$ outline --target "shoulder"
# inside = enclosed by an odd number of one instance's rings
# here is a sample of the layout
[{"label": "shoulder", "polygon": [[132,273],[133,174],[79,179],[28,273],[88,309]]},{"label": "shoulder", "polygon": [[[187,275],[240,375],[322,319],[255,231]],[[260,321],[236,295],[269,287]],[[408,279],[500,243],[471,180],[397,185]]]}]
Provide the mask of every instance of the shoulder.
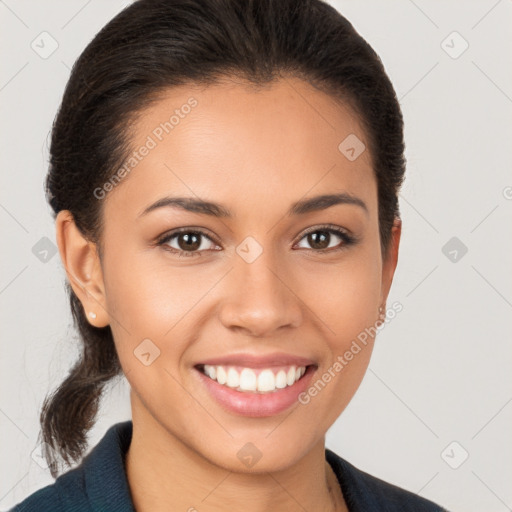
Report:
[{"label": "shoulder", "polygon": [[7,512],[81,512],[90,511],[86,497],[83,471],[80,467],[69,471],[58,477],[55,482],[34,492]]},{"label": "shoulder", "polygon": [[83,459],[80,465],[59,476],[54,483],[38,490],[7,512],[101,512],[105,511],[114,512],[134,512],[134,509],[124,468],[124,458],[131,441],[132,429],[132,421],[126,421],[111,426],[101,440]]},{"label": "shoulder", "polygon": [[325,449],[326,459],[334,470],[350,511],[355,512],[370,510],[377,512],[448,512],[443,508],[435,503],[409,491],[382,480],[357,468],[330,450]]}]

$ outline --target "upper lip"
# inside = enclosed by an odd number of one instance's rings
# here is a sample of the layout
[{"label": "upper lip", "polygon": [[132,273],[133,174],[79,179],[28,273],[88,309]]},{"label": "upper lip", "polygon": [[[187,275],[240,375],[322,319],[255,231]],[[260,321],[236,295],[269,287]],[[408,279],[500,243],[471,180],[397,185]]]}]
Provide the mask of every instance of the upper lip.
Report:
[{"label": "upper lip", "polygon": [[224,365],[229,366],[240,366],[253,368],[257,368],[277,366],[302,366],[315,365],[316,363],[310,359],[281,352],[262,355],[256,355],[247,353],[231,354],[208,359],[200,362],[195,366],[206,365],[220,366]]}]

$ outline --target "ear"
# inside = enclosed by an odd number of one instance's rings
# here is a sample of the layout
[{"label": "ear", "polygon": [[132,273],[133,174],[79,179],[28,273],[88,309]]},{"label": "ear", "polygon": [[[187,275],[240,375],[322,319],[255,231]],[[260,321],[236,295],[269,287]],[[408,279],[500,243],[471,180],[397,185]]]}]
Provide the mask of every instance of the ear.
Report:
[{"label": "ear", "polygon": [[109,316],[106,309],[106,301],[102,270],[96,244],[86,239],[78,229],[70,210],[62,210],[56,216],[56,238],[59,251],[70,285],[82,304],[87,319],[94,327],[106,327],[109,323]]},{"label": "ear", "polygon": [[380,302],[385,310],[385,305],[391,286],[398,259],[399,248],[401,233],[402,223],[401,219],[395,218],[392,228],[391,234],[391,238],[385,260],[383,262],[381,292],[381,298]]}]

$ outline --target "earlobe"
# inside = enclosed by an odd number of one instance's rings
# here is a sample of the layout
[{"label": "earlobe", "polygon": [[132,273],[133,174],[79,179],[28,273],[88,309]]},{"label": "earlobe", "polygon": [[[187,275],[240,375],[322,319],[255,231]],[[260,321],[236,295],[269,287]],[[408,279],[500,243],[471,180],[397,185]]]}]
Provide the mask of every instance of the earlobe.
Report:
[{"label": "earlobe", "polygon": [[56,238],[62,263],[65,269],[70,285],[82,304],[86,316],[91,324],[96,327],[104,327],[109,324],[109,317],[106,306],[103,276],[99,257],[96,245],[91,241],[86,239],[77,227],[70,210],[61,210],[56,217]]}]

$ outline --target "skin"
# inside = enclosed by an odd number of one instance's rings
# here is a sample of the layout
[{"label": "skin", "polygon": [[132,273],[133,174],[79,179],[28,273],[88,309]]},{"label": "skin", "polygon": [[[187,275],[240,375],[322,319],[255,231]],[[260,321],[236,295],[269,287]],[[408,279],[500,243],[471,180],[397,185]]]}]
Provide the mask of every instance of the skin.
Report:
[{"label": "skin", "polygon": [[[368,150],[351,163],[337,147],[351,133],[366,143],[366,137],[356,117],[345,107],[301,80],[288,77],[259,92],[233,80],[206,87],[181,86],[170,90],[138,118],[132,133],[133,148],[139,148],[155,128],[192,95],[199,103],[103,200],[104,225],[101,260],[95,245],[82,237],[67,210],[59,213],[56,224],[59,251],[70,281],[86,312],[96,312],[93,326],[111,326],[121,364],[131,387],[133,436],[126,460],[126,472],[136,511],[192,510],[299,511],[348,510],[335,476],[325,458],[325,434],[353,397],[368,367],[374,339],[306,405],[298,404],[274,417],[250,418],[230,413],[213,400],[198,379],[193,366],[204,359],[237,352],[264,354],[280,351],[313,359],[318,365],[312,384],[348,349],[357,335],[377,322],[379,306],[385,306],[397,262],[402,222],[395,220],[389,252],[382,260],[378,227],[377,187]],[[221,203],[235,214],[233,218],[218,218],[173,208],[161,208],[137,218],[148,205],[167,195],[187,196]],[[154,243],[159,236],[179,227],[201,228],[213,236],[200,238],[202,256],[179,257]],[[365,201],[368,212],[356,205],[342,204],[301,215],[287,216],[290,205],[302,198],[345,191]],[[327,223],[344,228],[358,237],[357,243],[332,252],[344,241],[332,234],[323,255],[304,235],[305,229]],[[248,235],[256,239],[264,251],[253,263],[247,263],[235,250]],[[134,355],[134,349],[147,337],[160,349],[160,356],[147,367]],[[237,457],[238,450],[250,441],[263,455],[251,469],[244,466]],[[183,238],[176,237],[166,245],[184,250]]]}]

